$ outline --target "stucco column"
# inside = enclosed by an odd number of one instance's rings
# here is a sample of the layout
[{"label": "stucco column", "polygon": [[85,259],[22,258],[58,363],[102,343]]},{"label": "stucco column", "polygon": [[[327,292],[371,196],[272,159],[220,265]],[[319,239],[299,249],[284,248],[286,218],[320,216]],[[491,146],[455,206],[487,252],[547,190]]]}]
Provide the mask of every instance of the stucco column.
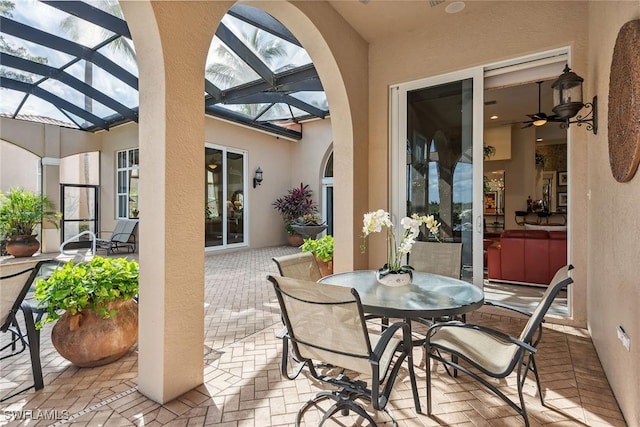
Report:
[{"label": "stucco column", "polygon": [[204,301],[204,72],[208,49],[219,20],[231,3],[221,2],[164,2],[126,1],[121,3],[132,34],[138,60],[140,105],[139,136],[140,158],[140,280],[138,390],[159,403],[167,402],[203,383]]},{"label": "stucco column", "polygon": [[[41,159],[42,185],[42,194],[46,196],[53,203],[58,211],[60,208],[60,173],[61,141],[60,128],[57,126],[45,125],[43,129],[43,135],[42,150],[44,155]],[[61,241],[60,236],[60,230],[48,222],[44,222],[40,233],[41,247],[40,252],[45,253],[58,252]]]},{"label": "stucco column", "polygon": [[[54,204],[58,211],[60,208],[60,158],[45,157],[41,159],[42,175],[42,194],[47,196]],[[58,252],[61,243],[60,234],[60,230],[48,222],[43,222],[40,236],[41,244],[40,252],[45,253]]]}]

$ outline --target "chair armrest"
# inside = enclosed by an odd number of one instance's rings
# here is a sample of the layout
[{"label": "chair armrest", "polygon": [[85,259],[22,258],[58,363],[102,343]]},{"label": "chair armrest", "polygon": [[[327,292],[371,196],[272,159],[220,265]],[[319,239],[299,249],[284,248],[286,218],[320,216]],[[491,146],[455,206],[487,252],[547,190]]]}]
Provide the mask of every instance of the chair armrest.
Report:
[{"label": "chair armrest", "polygon": [[133,238],[135,242],[135,234],[133,233],[116,233],[111,236],[111,240],[113,241],[116,236],[129,236],[129,239]]},{"label": "chair armrest", "polygon": [[283,327],[279,332],[275,334],[275,337],[279,339],[283,339],[287,338],[288,340],[288,331],[287,327]]},{"label": "chair armrest", "polygon": [[495,301],[491,301],[485,300],[483,305],[491,306],[499,308],[501,308],[513,311],[523,315],[527,317],[531,317],[532,313],[530,311],[526,311],[512,305],[500,302]]},{"label": "chair armrest", "polygon": [[531,345],[509,335],[497,330],[477,325],[463,323],[458,321],[452,321],[450,322],[436,323],[427,331],[425,345],[428,346],[433,335],[438,329],[445,327],[455,327],[473,329],[501,339],[516,345],[534,354],[537,352],[536,348]]},{"label": "chair armrest", "polygon": [[411,348],[411,339],[409,325],[403,321],[398,321],[387,327],[381,335],[379,340],[376,346],[372,351],[375,358],[376,363],[379,361],[391,339],[394,335],[396,331],[402,328],[403,332],[403,345],[407,348]]}]

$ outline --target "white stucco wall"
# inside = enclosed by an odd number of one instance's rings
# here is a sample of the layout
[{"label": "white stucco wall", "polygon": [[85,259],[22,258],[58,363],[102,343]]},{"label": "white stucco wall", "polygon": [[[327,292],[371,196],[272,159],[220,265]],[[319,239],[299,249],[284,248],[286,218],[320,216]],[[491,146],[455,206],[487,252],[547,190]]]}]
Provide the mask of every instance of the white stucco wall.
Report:
[{"label": "white stucco wall", "polygon": [[[205,139],[202,144],[208,143],[247,151],[249,187],[247,191],[245,202],[248,206],[249,224],[249,247],[256,248],[286,244],[286,235],[281,218],[272,205],[273,201],[301,182],[309,184],[314,193],[314,201],[320,204],[321,176],[325,154],[329,149],[332,140],[331,119],[303,123],[303,140],[293,141],[209,117],[205,118]],[[117,151],[138,147],[138,126],[133,124],[116,128],[104,134],[104,150],[101,157],[101,210],[103,230],[111,230],[115,224],[115,160]],[[264,182],[254,189],[252,185],[254,173],[259,165],[264,172]],[[144,163],[141,161],[140,170],[144,175]],[[140,216],[144,220],[144,212]]]}]

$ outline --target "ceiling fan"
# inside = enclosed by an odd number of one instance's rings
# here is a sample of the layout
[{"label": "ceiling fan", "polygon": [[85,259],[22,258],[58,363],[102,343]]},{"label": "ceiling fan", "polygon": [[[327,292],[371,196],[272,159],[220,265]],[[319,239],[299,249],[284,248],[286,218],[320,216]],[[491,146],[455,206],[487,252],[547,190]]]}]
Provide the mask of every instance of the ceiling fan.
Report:
[{"label": "ceiling fan", "polygon": [[532,114],[526,114],[531,119],[522,123],[526,125],[522,127],[525,128],[532,126],[542,126],[549,122],[562,122],[566,121],[562,119],[556,115],[547,116],[541,109],[541,86],[544,81],[539,81],[535,83],[538,85],[538,113]]}]

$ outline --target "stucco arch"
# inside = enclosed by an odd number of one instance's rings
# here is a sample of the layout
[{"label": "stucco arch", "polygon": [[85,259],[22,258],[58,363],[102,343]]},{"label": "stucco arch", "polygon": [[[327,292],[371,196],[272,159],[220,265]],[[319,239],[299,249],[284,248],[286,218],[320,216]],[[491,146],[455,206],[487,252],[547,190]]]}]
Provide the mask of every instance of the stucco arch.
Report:
[{"label": "stucco arch", "polygon": [[293,2],[275,1],[271,2],[251,1],[245,3],[262,9],[277,19],[291,31],[309,54],[320,77],[329,103],[333,135],[334,165],[334,185],[335,249],[340,255],[334,262],[334,271],[342,271],[366,268],[366,259],[359,249],[359,244],[362,214],[368,210],[368,191],[354,191],[358,188],[368,187],[368,44],[328,3],[297,1]]},{"label": "stucco arch", "polygon": [[[202,246],[202,197],[204,186],[199,165],[203,164],[204,119],[202,97],[206,57],[213,36],[220,20],[234,2],[175,2],[123,1],[122,7],[136,47],[140,79],[139,83],[140,105],[139,138],[140,157],[146,170],[140,180],[140,192],[149,195],[140,202],[140,286],[139,391],[156,401],[164,403],[203,383],[203,312],[192,308],[202,306],[204,299],[203,282],[204,256]],[[253,4],[276,17],[296,35],[312,57],[325,88],[331,109],[336,171],[336,200],[340,202],[336,214],[336,250],[341,253],[336,269],[363,268],[365,259],[358,251],[359,218],[366,209],[367,191],[354,192],[356,182],[367,176],[368,117],[367,44],[327,3],[291,3],[278,1]]]}]

